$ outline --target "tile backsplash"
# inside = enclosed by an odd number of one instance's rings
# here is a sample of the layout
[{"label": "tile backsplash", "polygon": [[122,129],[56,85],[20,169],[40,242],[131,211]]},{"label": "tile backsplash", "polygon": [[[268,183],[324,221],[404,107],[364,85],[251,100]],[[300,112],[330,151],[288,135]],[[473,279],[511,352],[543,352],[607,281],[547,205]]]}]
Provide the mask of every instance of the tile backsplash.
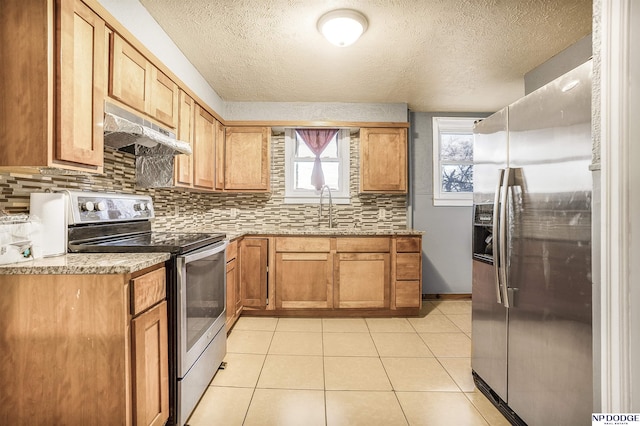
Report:
[{"label": "tile backsplash", "polygon": [[[8,213],[27,213],[29,209],[29,194],[33,192],[52,191],[64,189],[146,194],[152,196],[156,210],[155,229],[188,230],[195,227],[207,227],[231,230],[254,229],[267,229],[275,227],[302,228],[318,226],[318,206],[284,204],[285,185],[284,180],[284,133],[272,134],[271,147],[271,193],[212,193],[193,191],[179,188],[173,189],[149,189],[135,187],[135,156],[106,147],[104,154],[104,173],[100,175],[35,175],[0,172],[0,209]],[[388,230],[406,228],[407,198],[403,195],[373,194],[358,194],[359,180],[359,164],[358,135],[351,135],[351,158],[350,181],[351,203],[347,205],[334,205],[334,222],[338,228],[349,227]],[[381,208],[385,210],[385,220],[379,220],[378,215]]]}]

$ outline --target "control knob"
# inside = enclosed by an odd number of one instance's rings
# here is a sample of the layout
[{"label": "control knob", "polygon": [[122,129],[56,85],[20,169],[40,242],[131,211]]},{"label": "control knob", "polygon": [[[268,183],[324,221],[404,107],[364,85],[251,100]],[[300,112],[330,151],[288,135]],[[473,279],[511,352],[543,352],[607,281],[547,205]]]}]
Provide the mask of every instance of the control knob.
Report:
[{"label": "control knob", "polygon": [[102,201],[101,201],[97,203],[95,207],[97,211],[104,211],[107,209],[107,205],[106,202]]},{"label": "control knob", "polygon": [[83,203],[80,205],[82,211],[86,211],[90,212],[94,210],[94,203],[90,201],[88,201]]}]

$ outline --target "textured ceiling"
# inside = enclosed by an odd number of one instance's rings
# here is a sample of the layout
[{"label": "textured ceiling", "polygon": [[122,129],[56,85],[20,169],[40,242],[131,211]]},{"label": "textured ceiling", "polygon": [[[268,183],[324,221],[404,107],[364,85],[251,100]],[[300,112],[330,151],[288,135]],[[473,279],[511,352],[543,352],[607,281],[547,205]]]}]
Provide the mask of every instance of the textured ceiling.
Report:
[{"label": "textured ceiling", "polygon": [[[143,4],[224,101],[315,102],[406,102],[413,111],[495,111],[524,95],[523,75],[584,36],[591,32],[592,0],[249,0],[140,0]],[[369,28],[358,42],[348,48],[339,48],[328,43],[316,29],[317,19],[325,13],[336,8],[351,8],[361,11],[369,21]]]}]

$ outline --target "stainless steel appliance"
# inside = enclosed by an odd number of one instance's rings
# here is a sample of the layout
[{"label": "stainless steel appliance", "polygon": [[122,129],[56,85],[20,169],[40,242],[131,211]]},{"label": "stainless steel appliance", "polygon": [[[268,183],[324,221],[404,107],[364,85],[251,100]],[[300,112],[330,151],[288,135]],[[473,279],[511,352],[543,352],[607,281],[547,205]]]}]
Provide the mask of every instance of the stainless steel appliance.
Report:
[{"label": "stainless steel appliance", "polygon": [[77,192],[67,191],[69,199],[69,251],[77,252],[169,252],[172,258],[166,262],[169,341],[169,381],[170,413],[169,424],[184,425],[220,365],[226,353],[226,337],[225,314],[226,287],[225,234],[213,233],[155,232],[151,230],[151,221],[154,217],[154,208],[150,196]]},{"label": "stainless steel appliance", "polygon": [[592,360],[591,195],[591,65],[589,61],[488,118],[476,124],[474,144],[474,194],[472,320],[472,368],[476,384],[513,423],[533,426],[590,424],[592,409]]}]

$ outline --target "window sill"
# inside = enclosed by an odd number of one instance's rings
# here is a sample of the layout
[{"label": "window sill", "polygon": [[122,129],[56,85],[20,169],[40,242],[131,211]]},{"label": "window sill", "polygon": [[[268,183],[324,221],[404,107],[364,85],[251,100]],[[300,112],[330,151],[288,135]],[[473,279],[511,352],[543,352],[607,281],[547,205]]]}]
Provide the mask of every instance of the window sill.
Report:
[{"label": "window sill", "polygon": [[433,198],[433,205],[437,207],[442,207],[446,206],[453,207],[470,207],[474,204],[472,199],[445,199],[439,198],[441,199]]}]

